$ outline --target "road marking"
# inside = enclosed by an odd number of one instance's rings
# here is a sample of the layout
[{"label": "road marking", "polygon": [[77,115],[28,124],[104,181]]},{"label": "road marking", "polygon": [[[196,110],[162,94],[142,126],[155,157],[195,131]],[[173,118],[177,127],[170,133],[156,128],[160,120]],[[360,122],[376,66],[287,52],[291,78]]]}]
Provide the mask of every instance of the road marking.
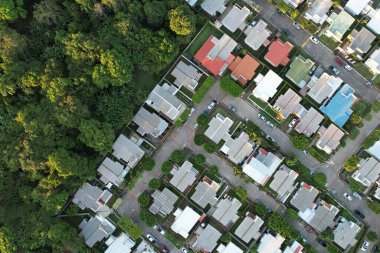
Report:
[{"label": "road marking", "polygon": [[310,39],[309,37],[301,46],[301,48],[303,48],[309,43]]}]

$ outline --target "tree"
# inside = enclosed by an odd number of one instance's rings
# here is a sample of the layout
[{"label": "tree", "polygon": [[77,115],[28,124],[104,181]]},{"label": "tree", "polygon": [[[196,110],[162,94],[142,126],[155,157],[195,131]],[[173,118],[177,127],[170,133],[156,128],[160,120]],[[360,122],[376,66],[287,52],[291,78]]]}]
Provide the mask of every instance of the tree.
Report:
[{"label": "tree", "polygon": [[155,225],[156,221],[156,219],[153,214],[152,215],[149,211],[145,210],[142,210],[139,214],[139,218],[144,222],[148,225],[146,226],[153,227]]},{"label": "tree", "polygon": [[240,96],[244,90],[243,88],[229,77],[227,76],[226,76],[222,78],[221,85],[221,89],[225,92],[234,97],[240,97]]},{"label": "tree", "polygon": [[79,127],[80,133],[79,138],[83,143],[99,152],[99,153],[104,154],[112,150],[112,146],[114,139],[114,133],[111,125],[107,123],[103,123],[98,121],[94,119],[90,119],[82,122]]},{"label": "tree", "polygon": [[182,163],[182,162],[184,159],[185,155],[183,150],[174,150],[171,155],[170,158],[173,161],[178,164]]},{"label": "tree", "polygon": [[196,164],[201,166],[205,164],[206,160],[205,156],[201,154],[197,154],[194,159]]},{"label": "tree", "polygon": [[220,241],[226,244],[228,244],[232,239],[232,237],[230,233],[224,233],[220,239]]},{"label": "tree", "polygon": [[210,173],[214,175],[218,174],[219,169],[216,165],[212,165],[210,168]]},{"label": "tree", "polygon": [[237,196],[240,199],[238,200],[244,201],[248,198],[248,194],[246,190],[246,188],[245,190],[242,186],[238,186],[235,191]]},{"label": "tree", "polygon": [[159,180],[160,179],[154,178],[150,180],[148,186],[149,184],[149,188],[153,190],[154,190],[158,189],[161,185],[161,181]]},{"label": "tree", "polygon": [[203,145],[206,141],[206,138],[204,134],[196,134],[194,137],[194,143],[199,146]]},{"label": "tree", "polygon": [[287,208],[286,211],[286,215],[289,219],[294,220],[298,220],[300,218],[297,211],[291,208]]},{"label": "tree", "polygon": [[374,213],[379,214],[380,212],[380,203],[375,200],[375,201],[370,202],[368,205],[368,206]]},{"label": "tree", "polygon": [[367,149],[374,145],[375,142],[379,140],[380,140],[380,129],[377,129],[373,131],[366,139],[363,143],[363,148]]},{"label": "tree", "polygon": [[1,228],[0,229],[0,251],[4,253],[9,253],[16,252],[17,250],[17,246],[14,244],[15,238],[13,238],[9,231],[4,227],[3,227]]},{"label": "tree", "polygon": [[327,183],[327,179],[326,175],[322,172],[318,172],[313,175],[313,178],[312,178],[315,183],[320,187],[325,187],[325,186]]},{"label": "tree", "polygon": [[269,217],[268,222],[268,227],[282,236],[286,238],[295,240],[299,240],[301,237],[298,231],[293,228],[279,213],[274,213]]},{"label": "tree", "polygon": [[138,198],[138,203],[141,205],[139,206],[146,207],[149,205],[150,201],[150,196],[146,194],[141,194]]},{"label": "tree", "polygon": [[161,169],[162,173],[165,174],[169,174],[172,169],[174,164],[170,161],[168,161],[170,160],[166,161],[162,164]]},{"label": "tree", "polygon": [[25,1],[19,0],[3,0],[1,1],[0,2],[0,20],[9,21],[13,21],[19,18],[25,18],[26,16],[26,11],[23,6],[24,2]]},{"label": "tree", "polygon": [[360,116],[354,113],[350,116],[350,122],[354,125],[358,125],[360,124],[362,119],[361,118]]},{"label": "tree", "polygon": [[293,144],[297,149],[304,150],[308,148],[310,144],[309,138],[307,138],[307,136],[303,134],[293,133],[290,138]]},{"label": "tree", "polygon": [[358,165],[360,161],[360,158],[357,156],[354,155],[352,156],[345,162],[343,166],[348,172],[352,172],[357,169],[359,165]]},{"label": "tree", "polygon": [[285,164],[290,167],[292,167],[296,166],[298,162],[298,158],[295,156],[291,156],[293,157],[288,158],[285,160]]},{"label": "tree", "polygon": [[147,2],[145,3],[143,9],[144,9],[145,17],[146,15],[148,25],[155,28],[158,28],[162,26],[167,13],[167,9],[165,3],[160,1],[154,0],[155,1]]},{"label": "tree", "polygon": [[154,158],[150,156],[144,156],[142,160],[141,159],[141,164],[144,169],[148,171],[150,171],[154,168],[155,162]]},{"label": "tree", "polygon": [[133,220],[126,216],[123,216],[117,223],[118,226],[125,232],[134,240],[137,240],[143,233],[144,232],[142,228],[141,228],[132,221]]},{"label": "tree", "polygon": [[328,228],[327,229],[320,233],[320,237],[321,239],[326,241],[331,242],[334,240],[334,234],[332,230],[333,229]]},{"label": "tree", "polygon": [[350,176],[348,183],[349,187],[352,192],[359,192],[364,190],[365,188],[364,184],[363,186],[362,184],[351,177]]},{"label": "tree", "polygon": [[207,126],[209,121],[209,117],[205,114],[200,114],[202,115],[199,115],[197,119],[197,123],[201,126]]},{"label": "tree", "polygon": [[378,237],[376,232],[374,231],[369,231],[367,234],[367,238],[368,240],[374,242],[372,241],[376,241]]},{"label": "tree", "polygon": [[260,216],[264,216],[267,212],[267,209],[265,205],[260,203],[255,206],[255,210],[256,214]]},{"label": "tree", "polygon": [[216,148],[216,144],[212,142],[209,142],[205,144],[204,147],[206,151],[206,152],[210,153],[214,153],[215,152],[217,147]]},{"label": "tree", "polygon": [[179,5],[179,6],[173,9],[168,12],[169,23],[170,29],[176,33],[178,35],[184,36],[193,34],[195,30],[195,26],[196,20],[194,15],[190,9],[187,5]]}]

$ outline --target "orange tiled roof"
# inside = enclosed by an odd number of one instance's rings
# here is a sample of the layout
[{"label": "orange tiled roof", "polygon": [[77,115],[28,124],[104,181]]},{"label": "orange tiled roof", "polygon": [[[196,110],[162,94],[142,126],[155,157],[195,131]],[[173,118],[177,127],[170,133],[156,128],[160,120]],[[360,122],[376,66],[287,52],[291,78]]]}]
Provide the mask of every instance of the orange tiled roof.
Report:
[{"label": "orange tiled roof", "polygon": [[240,57],[236,57],[236,59],[229,65],[229,69],[233,72],[230,74],[242,84],[245,85],[248,81],[252,79],[255,74],[256,69],[260,66],[260,64],[256,59],[251,56],[247,54],[242,58]]}]

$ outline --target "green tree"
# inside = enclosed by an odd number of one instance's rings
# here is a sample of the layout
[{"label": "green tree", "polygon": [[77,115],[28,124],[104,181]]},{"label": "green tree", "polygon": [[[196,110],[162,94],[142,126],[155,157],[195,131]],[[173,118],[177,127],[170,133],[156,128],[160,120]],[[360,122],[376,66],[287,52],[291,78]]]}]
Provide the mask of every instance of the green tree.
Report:
[{"label": "green tree", "polygon": [[313,178],[312,178],[315,183],[320,187],[325,187],[325,186],[327,183],[327,179],[326,175],[322,172],[318,172],[313,175]]},{"label": "green tree", "polygon": [[368,206],[374,213],[379,214],[380,212],[380,203],[375,200],[375,201],[370,202],[368,205]]},{"label": "green tree", "polygon": [[148,206],[150,202],[150,198],[149,195],[145,194],[141,194],[138,198],[138,203],[141,205],[139,206],[146,207]]},{"label": "green tree", "polygon": [[14,244],[15,239],[5,227],[1,227],[3,228],[0,228],[0,251],[4,253],[10,253],[15,252],[17,251],[17,247],[16,244]]},{"label": "green tree", "polygon": [[291,156],[293,157],[288,158],[285,160],[285,164],[290,167],[294,167],[296,166],[298,162],[298,158],[295,156]]},{"label": "green tree", "polygon": [[369,147],[373,146],[376,141],[380,140],[380,129],[377,129],[373,131],[366,139],[363,143],[363,147],[366,149],[371,148]]},{"label": "green tree", "polygon": [[203,145],[206,141],[206,138],[204,134],[196,134],[194,137],[194,143],[199,146]]},{"label": "green tree", "polygon": [[357,156],[354,155],[352,156],[345,162],[343,166],[348,172],[352,172],[357,169],[359,165],[358,165],[360,161],[360,158]]},{"label": "green tree", "polygon": [[163,2],[155,0],[150,2],[146,2],[144,5],[144,12],[147,19],[147,22],[149,26],[156,28],[158,28],[162,26],[164,21],[167,14],[167,8],[164,2]]},{"label": "green tree", "polygon": [[155,161],[153,157],[149,156],[144,156],[142,160],[141,159],[141,164],[144,169],[148,171],[149,171],[153,170],[155,163]]},{"label": "green tree", "polygon": [[226,76],[222,78],[221,85],[221,89],[233,97],[239,97],[242,93],[244,90],[241,86],[234,81],[228,76]]},{"label": "green tree", "polygon": [[293,144],[297,149],[304,150],[308,148],[310,144],[310,141],[308,137],[307,139],[307,136],[303,134],[293,133],[290,138]]},{"label": "green tree", "polygon": [[155,225],[156,221],[156,219],[153,214],[152,214],[148,211],[146,210],[142,210],[139,214],[139,218],[147,224],[147,226],[152,227]]},{"label": "green tree", "polygon": [[232,237],[230,233],[224,233],[220,239],[220,241],[226,244],[228,244],[232,239]]},{"label": "green tree", "polygon": [[207,126],[208,124],[209,118],[206,114],[202,114],[200,115],[199,115],[197,119],[197,123],[201,126]]},{"label": "green tree", "polygon": [[215,152],[217,147],[216,148],[216,144],[212,142],[209,142],[205,144],[204,147],[206,151],[206,152],[210,153],[214,153]]},{"label": "green tree", "polygon": [[286,211],[286,215],[289,219],[294,220],[298,220],[300,218],[297,211],[291,208],[287,208]]},{"label": "green tree", "polygon": [[369,231],[367,234],[367,239],[372,242],[377,240],[378,238],[377,233],[374,231]]},{"label": "green tree", "polygon": [[201,154],[197,154],[194,159],[196,164],[202,166],[205,164],[206,160],[205,156]]},{"label": "green tree", "polygon": [[130,218],[126,216],[123,216],[117,223],[117,224],[124,232],[128,233],[128,234],[133,240],[137,240],[143,233],[144,232],[142,228],[141,228],[136,224]]},{"label": "green tree", "polygon": [[178,35],[184,36],[193,34],[195,30],[195,26],[196,22],[195,16],[187,5],[181,5],[173,9],[168,12],[169,23],[170,29]]},{"label": "green tree", "polygon": [[239,200],[243,201],[247,200],[248,196],[248,194],[246,190],[246,189],[241,186],[238,186],[235,191],[237,196],[239,199]]},{"label": "green tree", "polygon": [[333,229],[328,228],[327,229],[320,233],[320,237],[321,239],[326,241],[331,242],[334,240],[334,234],[332,230]]},{"label": "green tree", "polygon": [[183,162],[185,155],[185,154],[183,150],[174,150],[171,155],[170,158],[173,161],[178,164]]},{"label": "green tree", "polygon": [[210,173],[214,175],[218,174],[219,170],[218,166],[214,165],[213,164],[210,168]]},{"label": "green tree", "polygon": [[278,213],[274,213],[269,217],[268,222],[268,227],[274,231],[278,233],[284,237],[289,238],[287,239],[299,240],[301,237],[298,231],[297,231]]},{"label": "green tree", "polygon": [[161,169],[162,173],[165,174],[169,174],[172,169],[174,164],[170,161],[166,161],[162,164]]},{"label": "green tree", "polygon": [[20,0],[4,0],[0,1],[0,20],[9,21],[13,21],[19,18],[25,18],[26,16],[26,11],[24,8],[24,1]]},{"label": "green tree", "polygon": [[149,188],[153,190],[154,190],[158,189],[161,185],[161,181],[159,180],[160,179],[154,178],[150,180],[148,186],[149,184]]},{"label": "green tree", "polygon": [[265,205],[261,203],[260,203],[255,206],[255,210],[256,214],[260,216],[264,216],[267,212],[267,209]]},{"label": "green tree", "polygon": [[354,125],[358,125],[360,124],[362,120],[360,116],[354,113],[350,116],[350,122]]},{"label": "green tree", "polygon": [[99,153],[104,154],[112,150],[112,146],[114,139],[114,133],[111,125],[107,123],[100,122],[94,119],[90,119],[82,122],[79,127],[80,133],[79,138],[83,143],[99,152]]}]

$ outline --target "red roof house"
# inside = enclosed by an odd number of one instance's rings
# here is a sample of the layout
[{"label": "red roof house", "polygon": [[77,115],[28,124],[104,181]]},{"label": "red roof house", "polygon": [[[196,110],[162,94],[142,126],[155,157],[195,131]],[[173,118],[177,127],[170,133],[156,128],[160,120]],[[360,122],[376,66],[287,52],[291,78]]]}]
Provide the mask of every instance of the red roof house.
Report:
[{"label": "red roof house", "polygon": [[256,69],[260,66],[260,64],[256,59],[251,56],[247,54],[242,58],[238,57],[234,58],[236,59],[227,67],[232,71],[231,76],[234,80],[236,80],[243,85],[246,85],[248,81],[252,79],[255,74]]},{"label": "red roof house", "polygon": [[280,39],[276,39],[269,47],[269,49],[266,55],[264,56],[265,60],[275,67],[277,67],[280,65],[286,66],[289,62],[290,60],[288,56],[294,46],[288,42],[284,43]]},{"label": "red roof house", "polygon": [[216,76],[220,76],[225,70],[234,60],[235,56],[230,53],[236,48],[237,44],[234,40],[229,37],[229,36],[225,34],[219,39],[212,35],[209,38],[195,55],[194,57],[196,61],[200,63],[209,71]]}]

